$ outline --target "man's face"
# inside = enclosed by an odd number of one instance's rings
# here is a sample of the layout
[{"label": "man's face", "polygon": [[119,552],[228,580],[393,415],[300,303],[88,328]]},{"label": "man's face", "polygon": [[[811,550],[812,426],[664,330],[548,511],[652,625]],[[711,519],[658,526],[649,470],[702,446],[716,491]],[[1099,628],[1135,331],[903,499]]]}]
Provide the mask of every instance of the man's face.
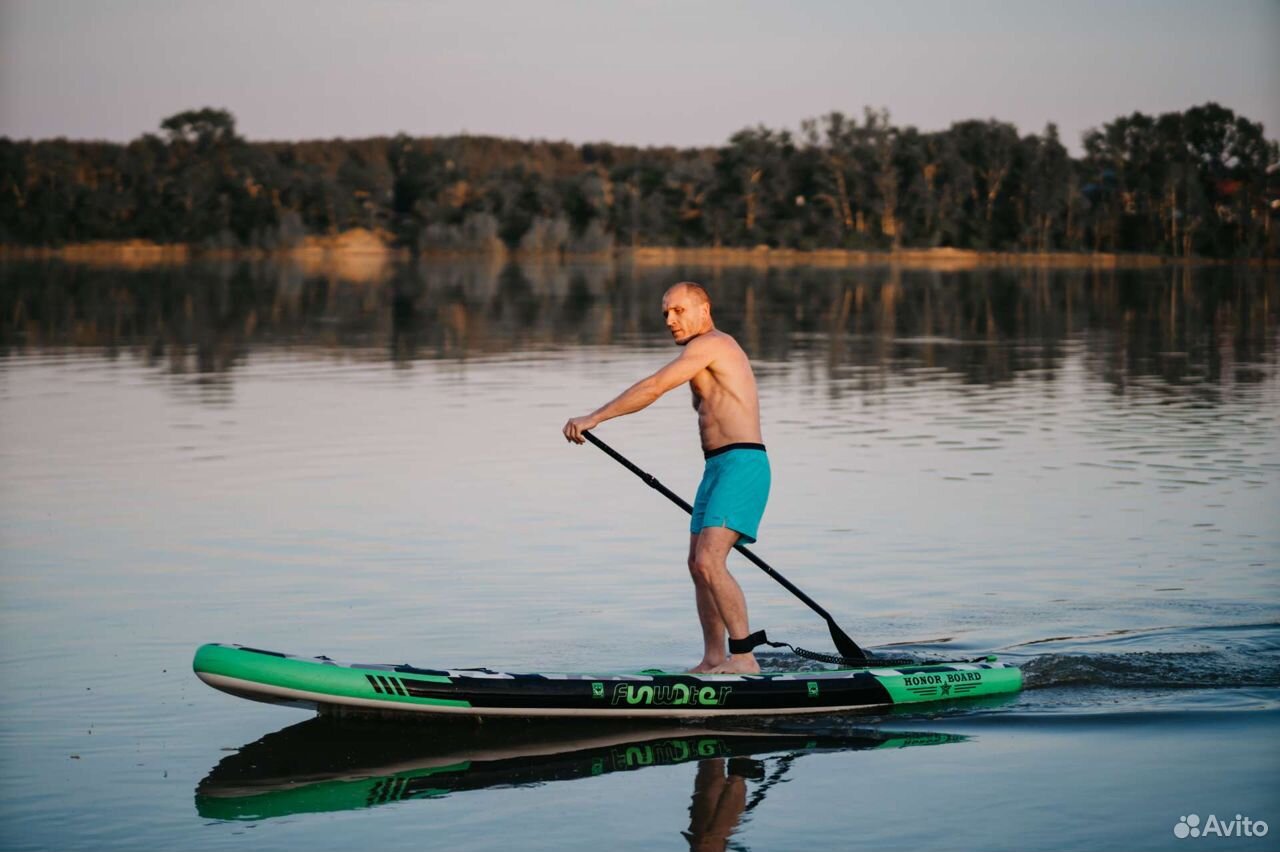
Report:
[{"label": "man's face", "polygon": [[682,287],[665,293],[662,304],[663,315],[667,327],[678,345],[685,345],[692,339],[705,331],[709,320],[709,307]]}]

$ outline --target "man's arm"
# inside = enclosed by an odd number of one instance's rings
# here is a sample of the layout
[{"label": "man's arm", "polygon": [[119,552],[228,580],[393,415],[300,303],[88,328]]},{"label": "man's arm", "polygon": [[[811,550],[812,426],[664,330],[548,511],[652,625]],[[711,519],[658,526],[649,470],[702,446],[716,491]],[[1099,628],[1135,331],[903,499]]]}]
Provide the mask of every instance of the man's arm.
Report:
[{"label": "man's arm", "polygon": [[594,428],[604,421],[638,411],[651,404],[668,391],[690,380],[713,361],[716,348],[713,340],[698,338],[686,345],[678,357],[655,373],[637,382],[612,400],[587,416],[570,419],[562,431],[568,441],[581,444],[585,441],[581,433]]}]

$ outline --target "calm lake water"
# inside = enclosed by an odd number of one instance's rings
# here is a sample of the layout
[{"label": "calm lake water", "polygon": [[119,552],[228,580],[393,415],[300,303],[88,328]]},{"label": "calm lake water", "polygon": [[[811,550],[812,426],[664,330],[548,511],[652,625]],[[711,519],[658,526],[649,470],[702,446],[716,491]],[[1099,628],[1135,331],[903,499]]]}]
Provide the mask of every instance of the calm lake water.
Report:
[{"label": "calm lake water", "polygon": [[[0,847],[11,849],[925,849],[1280,849],[1280,283],[1275,272],[1221,268],[1125,272],[665,269],[602,265],[517,267],[454,263],[403,267],[382,280],[353,281],[264,264],[227,264],[132,272],[34,263],[0,265]],[[558,430],[674,356],[657,307],[663,288],[685,277],[709,286],[720,326],[741,340],[755,364],[775,482],[756,551],[829,609],[861,644],[938,655],[996,654],[1024,665],[1028,688],[1017,697],[872,714],[660,728],[342,723],[229,697],[196,681],[189,662],[197,645],[215,640],[350,660],[538,671],[688,666],[700,655],[681,513],[593,447],[567,446]],[[601,426],[600,436],[688,498],[702,464],[688,394],[676,391],[641,414]],[[825,625],[758,570],[734,556],[756,626],[804,647],[827,649]],[[1178,838],[1192,825],[1237,825],[1233,837]],[[1266,837],[1242,837],[1236,817],[1269,823]]]}]

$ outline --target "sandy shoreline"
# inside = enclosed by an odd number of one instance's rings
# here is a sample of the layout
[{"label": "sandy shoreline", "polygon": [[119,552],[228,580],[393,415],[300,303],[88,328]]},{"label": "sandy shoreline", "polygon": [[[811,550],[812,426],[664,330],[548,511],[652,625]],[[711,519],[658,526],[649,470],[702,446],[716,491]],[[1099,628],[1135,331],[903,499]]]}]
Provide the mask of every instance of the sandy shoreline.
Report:
[{"label": "sandy shoreline", "polygon": [[[1047,252],[992,252],[949,248],[907,249],[897,251],[819,250],[775,249],[761,246],[753,248],[721,247],[637,247],[590,255],[528,255],[520,253],[472,254],[426,253],[425,258],[462,258],[546,262],[564,259],[574,261],[615,260],[641,266],[689,265],[719,267],[750,266],[853,268],[882,266],[941,271],[1009,267],[1040,267],[1062,269],[1132,269],[1195,264],[1276,265],[1276,258],[1229,260],[1205,258],[1177,258],[1146,254]],[[0,246],[0,260],[55,260],[88,265],[135,269],[184,264],[196,260],[216,259],[237,260],[272,259],[295,263],[308,272],[332,272],[361,281],[379,279],[391,264],[413,258],[408,250],[391,247],[390,235],[358,229],[327,237],[308,237],[295,247],[270,251],[258,249],[212,249],[183,244],[162,244],[141,240],[88,242],[56,247]]]}]

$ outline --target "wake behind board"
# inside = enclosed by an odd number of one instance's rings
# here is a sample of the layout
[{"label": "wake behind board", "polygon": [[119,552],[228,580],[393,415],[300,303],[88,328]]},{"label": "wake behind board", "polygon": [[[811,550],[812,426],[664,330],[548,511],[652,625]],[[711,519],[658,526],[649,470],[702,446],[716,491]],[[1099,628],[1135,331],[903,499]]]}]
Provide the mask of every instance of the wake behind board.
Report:
[{"label": "wake behind board", "polygon": [[926,664],[900,667],[735,675],[646,672],[623,674],[513,674],[480,669],[426,669],[407,665],[345,664],[322,657],[301,657],[235,645],[208,644],[198,648],[192,665],[198,678],[216,689],[252,700],[324,711],[335,710],[473,716],[632,718],[699,718],[723,716],[807,714],[1011,693],[1020,690],[1023,678],[1018,667],[997,661]]}]

